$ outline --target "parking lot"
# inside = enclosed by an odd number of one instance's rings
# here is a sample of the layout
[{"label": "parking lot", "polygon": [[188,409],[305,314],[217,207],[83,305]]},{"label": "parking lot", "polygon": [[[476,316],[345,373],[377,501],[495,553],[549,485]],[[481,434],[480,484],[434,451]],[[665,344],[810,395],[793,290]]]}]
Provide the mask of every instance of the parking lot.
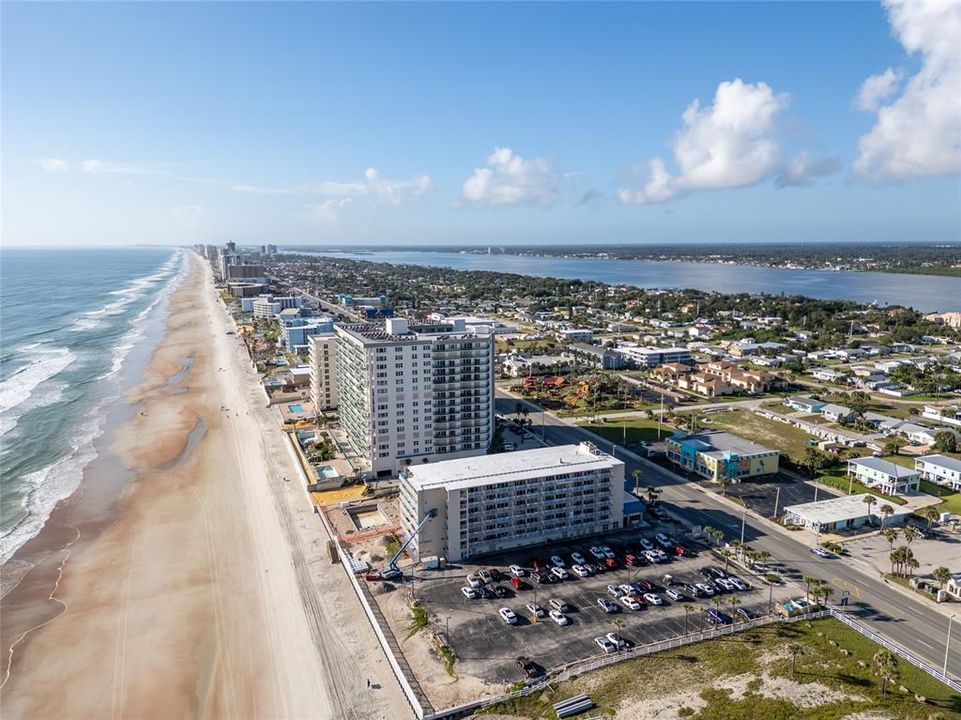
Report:
[{"label": "parking lot", "polygon": [[[688,592],[682,600],[672,601],[666,594],[665,574],[682,583],[705,582],[699,571],[703,566],[719,564],[716,558],[706,551],[695,557],[676,557],[671,553],[668,561],[636,567],[624,565],[626,552],[636,546],[641,536],[653,541],[655,530],[667,531],[665,527],[623,532],[603,538],[516,551],[433,572],[420,572],[415,581],[415,594],[443,631],[449,633],[449,643],[457,657],[457,670],[491,682],[513,682],[523,677],[515,662],[516,656],[526,655],[544,670],[603,652],[593,639],[614,632],[630,645],[642,645],[685,634],[706,625],[706,610],[717,607],[713,598],[692,598]],[[718,593],[720,611],[733,617],[731,596],[738,598],[734,608],[744,608],[758,615],[768,612],[769,588],[742,572],[741,579],[758,587],[742,591]],[[663,605],[644,604],[640,610],[630,610],[609,595],[607,587],[641,580],[653,583]],[[579,552],[590,562],[598,563],[589,553],[590,546],[607,545],[616,553],[615,567],[582,579],[570,572],[572,552]],[[465,576],[496,567],[505,577],[489,585],[500,585],[509,591],[508,597],[467,599],[461,589],[468,584]],[[563,558],[570,578],[551,584],[538,584],[529,576],[534,559],[545,564],[553,554]],[[535,602],[548,612],[550,599],[562,599],[567,603],[569,624],[561,626],[547,616],[533,621],[525,605]],[[528,571],[519,590],[512,590],[508,567],[516,563]],[[497,613],[502,606],[513,610],[519,621],[511,626]],[[596,602],[603,597],[617,604],[617,613],[609,614]],[[774,602],[787,597],[787,589],[774,587]],[[696,544],[681,540],[688,549],[697,550]],[[686,612],[684,605],[694,606]]]}]

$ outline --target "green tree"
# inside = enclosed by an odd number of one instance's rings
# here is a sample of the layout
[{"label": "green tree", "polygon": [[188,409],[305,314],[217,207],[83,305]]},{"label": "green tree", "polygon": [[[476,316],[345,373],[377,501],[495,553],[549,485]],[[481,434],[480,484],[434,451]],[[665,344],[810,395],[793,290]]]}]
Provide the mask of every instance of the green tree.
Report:
[{"label": "green tree", "polygon": [[875,674],[878,676],[882,683],[882,697],[886,697],[886,691],[888,684],[898,681],[900,678],[897,656],[890,651],[883,649],[874,654],[873,661]]},{"label": "green tree", "polygon": [[685,635],[688,631],[688,623],[689,615],[696,607],[689,603],[685,603],[682,607],[683,607],[685,614]]},{"label": "green tree", "polygon": [[893,544],[897,539],[899,535],[898,531],[895,528],[889,527],[882,529],[882,534],[889,543],[889,551],[893,551]]},{"label": "green tree", "polygon": [[618,649],[620,649],[620,642],[621,638],[620,633],[625,624],[623,620],[619,618],[615,618],[611,620],[611,624],[615,629],[615,635],[617,642]]},{"label": "green tree", "polygon": [[936,433],[935,438],[934,447],[938,452],[945,453],[952,453],[957,452],[958,448],[957,436],[950,429]]},{"label": "green tree", "polygon": [[867,510],[868,522],[871,523],[871,513],[872,507],[877,501],[876,497],[868,493],[863,496],[863,501],[867,506]]},{"label": "green tree", "polygon": [[927,522],[927,528],[930,532],[933,523],[940,518],[940,512],[936,506],[930,506],[923,508],[920,514]]},{"label": "green tree", "polygon": [[793,676],[796,672],[797,659],[807,653],[806,652],[805,647],[799,643],[791,643],[788,649],[792,658],[791,672]]},{"label": "green tree", "polygon": [[898,455],[901,449],[904,445],[904,441],[895,437],[889,437],[884,444],[885,454],[894,455]]},{"label": "green tree", "polygon": [[943,589],[944,586],[951,577],[951,572],[947,567],[939,566],[934,570],[932,574],[935,580],[939,582],[939,587]]},{"label": "green tree", "polygon": [[894,512],[894,508],[889,504],[884,504],[880,506],[879,511],[882,516],[882,530],[884,527],[885,523],[890,517]]}]

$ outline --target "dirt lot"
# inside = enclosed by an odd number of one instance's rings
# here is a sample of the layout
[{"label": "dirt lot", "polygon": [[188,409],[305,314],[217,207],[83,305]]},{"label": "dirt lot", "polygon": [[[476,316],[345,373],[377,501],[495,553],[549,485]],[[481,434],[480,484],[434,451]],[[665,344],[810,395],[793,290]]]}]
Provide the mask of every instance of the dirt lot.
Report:
[{"label": "dirt lot", "polygon": [[[626,567],[623,562],[625,543],[635,543],[643,536],[653,540],[655,527],[575,543],[528,549],[495,556],[438,571],[417,571],[413,583],[413,593],[426,609],[430,626],[404,642],[405,652],[420,657],[431,632],[442,638],[449,633],[449,644],[457,658],[453,672],[470,685],[500,686],[523,679],[513,659],[524,654],[546,670],[602,652],[592,639],[616,631],[630,644],[647,644],[698,629],[705,609],[715,606],[712,598],[688,598],[675,602],[663,593],[665,573],[683,582],[700,582],[699,568],[717,562],[708,552],[696,557],[671,558],[668,562],[638,567]],[[594,544],[609,544],[618,555],[618,567],[581,580],[571,573],[569,579],[553,584],[535,585],[528,575],[521,589],[502,599],[466,599],[461,591],[467,574],[493,567],[505,572],[511,563],[530,569],[534,558],[544,561],[557,554],[570,566],[572,552],[579,552],[590,560],[589,547]],[[662,606],[646,605],[639,612],[620,607],[616,614],[607,614],[597,603],[598,597],[608,597],[606,585],[632,582],[641,578],[661,587]],[[410,614],[405,605],[411,586],[377,596],[399,639],[407,636]],[[563,627],[546,617],[533,622],[524,605],[535,601],[548,611],[551,598],[564,599],[572,609],[566,613],[571,623]],[[762,615],[768,608],[768,588],[742,572],[741,578],[759,587],[736,593],[740,606]],[[424,664],[411,662],[426,689],[438,682],[449,685],[440,662]],[[497,613],[500,607],[510,607],[519,616],[519,624],[510,627]],[[722,611],[731,615],[730,592],[720,595]],[[774,600],[786,597],[786,590],[775,587]],[[511,588],[506,578],[495,584]],[[694,609],[686,614],[683,605],[690,604]],[[612,624],[616,619],[624,624],[619,628]],[[695,544],[685,541],[686,546],[693,549]]]}]

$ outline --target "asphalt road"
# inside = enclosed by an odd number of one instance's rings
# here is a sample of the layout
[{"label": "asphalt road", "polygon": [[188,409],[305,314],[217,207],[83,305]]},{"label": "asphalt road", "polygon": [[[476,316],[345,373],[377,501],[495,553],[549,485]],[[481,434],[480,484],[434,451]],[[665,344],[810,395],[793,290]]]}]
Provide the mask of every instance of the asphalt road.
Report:
[{"label": "asphalt road", "polygon": [[[851,593],[848,612],[860,622],[935,667],[941,668],[945,660],[948,620],[944,615],[890,587],[880,576],[868,574],[841,559],[825,560],[811,554],[808,546],[788,533],[771,529],[750,515],[734,509],[713,494],[647,460],[642,460],[607,441],[598,445],[624,462],[627,479],[636,468],[642,471],[642,484],[662,488],[660,499],[668,511],[691,525],[710,526],[724,531],[726,541],[741,539],[743,518],[744,540],[757,549],[766,550],[788,570],[781,573],[796,579],[806,576],[814,576],[828,582],[835,591],[832,600],[836,603],[844,589]],[[530,412],[534,432],[542,435],[549,444],[556,445],[598,440],[595,436],[548,413],[536,405],[497,390],[497,412],[507,415],[513,414],[517,401],[523,403]],[[947,665],[948,676],[961,680],[961,609],[952,632]]]}]

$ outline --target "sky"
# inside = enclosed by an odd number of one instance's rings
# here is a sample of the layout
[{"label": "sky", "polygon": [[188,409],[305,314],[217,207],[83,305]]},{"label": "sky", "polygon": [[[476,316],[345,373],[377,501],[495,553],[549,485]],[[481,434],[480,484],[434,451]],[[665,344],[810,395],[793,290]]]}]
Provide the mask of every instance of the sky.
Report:
[{"label": "sky", "polygon": [[156,243],[363,245],[745,242],[961,242],[961,0],[934,2],[535,4],[405,3],[2,3],[2,240],[5,245],[106,245]]}]

